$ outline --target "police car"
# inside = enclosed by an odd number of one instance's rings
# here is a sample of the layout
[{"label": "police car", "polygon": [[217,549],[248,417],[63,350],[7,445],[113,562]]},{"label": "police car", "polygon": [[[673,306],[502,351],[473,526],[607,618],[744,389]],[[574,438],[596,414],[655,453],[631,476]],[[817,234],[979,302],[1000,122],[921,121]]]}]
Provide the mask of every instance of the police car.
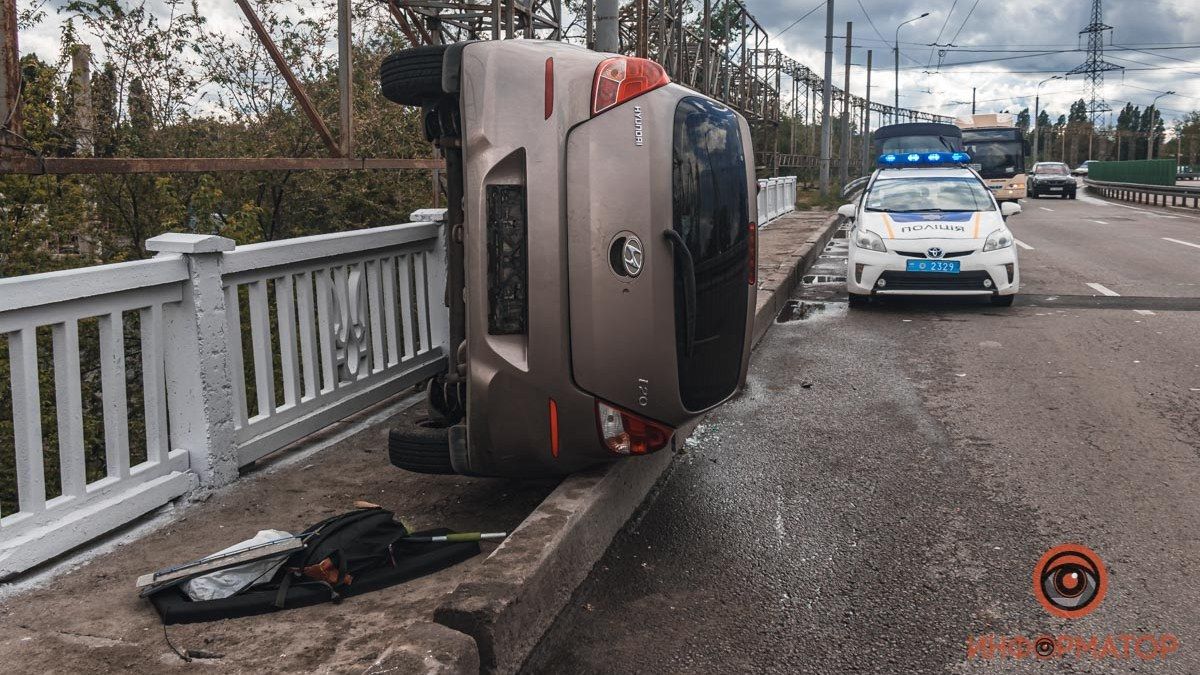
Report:
[{"label": "police car", "polygon": [[884,154],[857,204],[843,205],[838,212],[853,223],[849,238],[847,285],[850,307],[863,307],[873,295],[944,295],[988,297],[994,305],[1011,306],[1020,283],[1014,237],[1004,220],[1022,211],[1020,205],[1008,201],[1000,205],[977,174],[965,166],[971,159],[965,152]]}]

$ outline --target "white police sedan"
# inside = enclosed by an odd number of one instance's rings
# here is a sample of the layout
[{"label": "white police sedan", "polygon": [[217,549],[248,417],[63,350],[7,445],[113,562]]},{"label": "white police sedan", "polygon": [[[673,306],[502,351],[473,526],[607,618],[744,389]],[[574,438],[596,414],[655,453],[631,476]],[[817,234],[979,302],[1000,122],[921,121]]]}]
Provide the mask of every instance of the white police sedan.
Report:
[{"label": "white police sedan", "polygon": [[988,297],[994,305],[1010,306],[1019,288],[1019,272],[1014,237],[1004,221],[1022,210],[1017,203],[998,204],[977,173],[964,166],[970,159],[966,153],[918,153],[880,156],[878,167],[857,203],[842,206],[837,212],[853,222],[849,238],[847,285],[850,307],[863,307],[873,295],[944,295]]}]

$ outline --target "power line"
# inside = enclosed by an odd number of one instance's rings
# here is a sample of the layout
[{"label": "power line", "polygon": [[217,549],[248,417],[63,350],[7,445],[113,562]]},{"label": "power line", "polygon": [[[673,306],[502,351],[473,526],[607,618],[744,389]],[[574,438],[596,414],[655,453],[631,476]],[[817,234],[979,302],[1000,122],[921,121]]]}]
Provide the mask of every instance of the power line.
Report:
[{"label": "power line", "polygon": [[[958,0],[954,0],[952,6],[947,14],[943,24],[933,42],[935,46],[941,38],[950,19],[957,5]],[[926,65],[927,69],[932,63],[933,56],[937,48],[931,45],[930,54]]]},{"label": "power line", "polygon": [[876,27],[871,18],[869,14],[863,5],[862,0],[858,0],[858,4],[863,13],[866,18],[868,23],[882,41],[884,37]]},{"label": "power line", "polygon": [[794,21],[782,30],[775,34],[774,38],[777,38],[781,35],[786,32],[812,14],[826,5],[826,0],[822,0],[821,2],[803,15]]},{"label": "power line", "polygon": [[975,1],[963,22],[960,26],[954,37],[949,41],[952,45],[956,41],[959,36],[975,10],[979,3],[979,0],[975,0]]}]

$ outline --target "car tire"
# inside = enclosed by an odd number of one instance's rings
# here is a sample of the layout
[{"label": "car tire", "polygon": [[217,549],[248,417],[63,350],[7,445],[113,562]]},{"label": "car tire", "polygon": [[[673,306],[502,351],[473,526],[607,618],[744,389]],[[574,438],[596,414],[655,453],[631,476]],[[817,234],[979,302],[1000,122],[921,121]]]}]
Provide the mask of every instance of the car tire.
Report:
[{"label": "car tire", "polygon": [[397,104],[419,106],[429,101],[441,98],[444,94],[442,87],[443,61],[448,45],[441,44],[417,47],[397,52],[385,58],[380,66],[379,77],[382,96]]},{"label": "car tire", "polygon": [[444,475],[457,473],[451,464],[448,426],[428,418],[414,421],[406,421],[390,429],[388,437],[388,453],[391,464],[399,468],[418,473]]},{"label": "car tire", "polygon": [[1035,189],[1031,189],[1029,192],[1029,197],[1033,199],[1038,199],[1039,195]]},{"label": "car tire", "polygon": [[1068,199],[1075,200],[1076,198],[1076,194],[1074,191],[1067,196]]},{"label": "car tire", "polygon": [[870,296],[856,293],[848,293],[848,306],[852,309],[859,309],[867,307],[870,303]]},{"label": "car tire", "polygon": [[1004,307],[1008,307],[1012,306],[1016,295],[1012,294],[1010,295],[994,295],[990,298],[992,306]]}]

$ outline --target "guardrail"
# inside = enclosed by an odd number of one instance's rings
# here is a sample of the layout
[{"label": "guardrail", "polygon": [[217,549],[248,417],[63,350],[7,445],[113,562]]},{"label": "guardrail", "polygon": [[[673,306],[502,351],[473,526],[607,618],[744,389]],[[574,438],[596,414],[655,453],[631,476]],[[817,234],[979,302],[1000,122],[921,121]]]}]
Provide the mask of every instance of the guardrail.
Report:
[{"label": "guardrail", "polygon": [[1189,207],[1189,199],[1191,208],[1200,208],[1200,187],[1182,186],[1164,186],[1098,181],[1084,177],[1084,185],[1104,197],[1154,205]]},{"label": "guardrail", "polygon": [[784,214],[794,210],[797,194],[797,179],[794,175],[776,178],[758,179],[759,190],[757,200],[760,227]]},{"label": "guardrail", "polygon": [[444,227],[439,221],[415,223],[237,247],[232,240],[216,236],[168,234],[147,240],[146,249],[160,253],[153,259],[0,280],[0,348],[6,341],[12,400],[11,437],[0,419],[0,451],[15,455],[15,477],[6,482],[7,513],[0,513],[0,578],[17,574],[124,524],[196,488],[213,488],[236,480],[239,467],[419,382],[443,367],[446,342]]}]

